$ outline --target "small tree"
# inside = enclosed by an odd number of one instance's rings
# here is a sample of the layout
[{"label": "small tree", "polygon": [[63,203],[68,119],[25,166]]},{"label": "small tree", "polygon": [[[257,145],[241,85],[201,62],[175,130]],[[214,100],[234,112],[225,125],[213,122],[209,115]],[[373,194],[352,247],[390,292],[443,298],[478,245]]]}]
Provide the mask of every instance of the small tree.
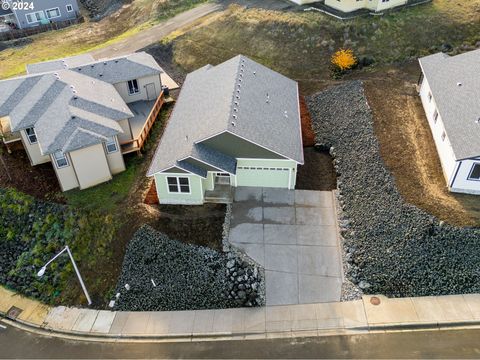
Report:
[{"label": "small tree", "polygon": [[350,49],[340,49],[332,55],[331,61],[332,67],[333,76],[336,78],[340,76],[357,65],[357,60],[352,50]]}]

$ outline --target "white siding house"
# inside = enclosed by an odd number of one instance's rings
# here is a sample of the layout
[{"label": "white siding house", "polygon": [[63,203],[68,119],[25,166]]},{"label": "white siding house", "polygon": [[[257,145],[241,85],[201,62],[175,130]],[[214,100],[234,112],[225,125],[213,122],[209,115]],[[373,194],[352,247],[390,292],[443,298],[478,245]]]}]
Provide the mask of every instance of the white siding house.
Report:
[{"label": "white siding house", "polygon": [[448,189],[453,192],[473,194],[480,194],[480,103],[479,99],[480,91],[480,50],[470,52],[452,57],[441,53],[421,58],[419,62],[422,69],[423,77],[420,89],[420,96],[432,134],[440,160]]}]

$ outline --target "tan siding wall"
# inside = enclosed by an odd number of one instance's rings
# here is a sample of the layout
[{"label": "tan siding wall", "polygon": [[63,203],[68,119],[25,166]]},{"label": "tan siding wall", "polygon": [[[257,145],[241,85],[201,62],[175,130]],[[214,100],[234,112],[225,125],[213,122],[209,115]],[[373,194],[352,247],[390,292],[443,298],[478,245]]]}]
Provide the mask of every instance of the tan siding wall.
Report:
[{"label": "tan siding wall", "polygon": [[127,103],[143,100],[148,100],[147,96],[146,85],[150,83],[155,83],[155,98],[158,97],[161,91],[161,84],[159,74],[154,76],[146,77],[137,79],[140,93],[133,95],[129,95],[128,90],[128,86],[127,82],[117,83],[119,84],[114,84],[114,86],[121,96],[123,100]]},{"label": "tan siding wall", "polygon": [[49,155],[42,155],[38,143],[34,144],[30,144],[30,143],[24,130],[23,129],[20,133],[24,147],[28,155],[32,165],[36,165],[44,163],[49,162],[51,161]]},{"label": "tan siding wall", "polygon": [[79,187],[79,183],[78,183],[74,168],[72,165],[72,161],[70,155],[66,153],[69,162],[69,166],[58,169],[52,155],[51,159],[52,165],[55,171],[61,187],[63,191],[67,191]]},{"label": "tan siding wall", "polygon": [[383,2],[380,0],[363,0],[359,1],[355,0],[325,0],[325,5],[326,5],[344,12],[350,12],[361,9],[365,8],[374,11],[380,11],[402,5],[406,4],[407,0],[391,0],[387,2]]},{"label": "tan siding wall", "polygon": [[79,183],[80,189],[84,189],[112,179],[112,175],[108,164],[103,144],[99,144],[71,152],[70,155]]},{"label": "tan siding wall", "polygon": [[128,119],[125,119],[118,122],[118,123],[121,127],[124,133],[118,134],[118,140],[122,143],[133,139]]},{"label": "tan siding wall", "polygon": [[111,174],[116,174],[122,172],[126,169],[123,156],[121,152],[120,147],[118,143],[118,138],[117,141],[117,151],[112,153],[106,153],[106,149],[105,151],[107,160],[110,170]]}]

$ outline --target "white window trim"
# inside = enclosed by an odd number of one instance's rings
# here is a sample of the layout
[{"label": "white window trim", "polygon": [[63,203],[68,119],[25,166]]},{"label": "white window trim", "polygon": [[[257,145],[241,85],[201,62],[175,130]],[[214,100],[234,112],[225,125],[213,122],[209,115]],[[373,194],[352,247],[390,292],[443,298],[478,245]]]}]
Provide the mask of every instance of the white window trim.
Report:
[{"label": "white window trim", "polygon": [[[110,139],[109,137],[105,143],[105,149],[107,153],[107,154],[111,154],[119,151],[118,146],[116,139],[114,138],[116,137],[111,137]],[[108,148],[109,145],[115,145],[115,150],[111,151]]]},{"label": "white window trim", "polygon": [[[191,189],[191,187],[190,178],[186,176],[171,176],[167,175],[165,178],[165,181],[167,186],[167,190],[168,194],[175,194],[190,195],[192,194]],[[179,178],[185,178],[188,180],[188,184],[189,192],[181,192],[180,189],[181,191],[180,185]],[[168,178],[176,178],[177,184],[177,189],[180,191],[176,192],[171,192],[169,187]]]},{"label": "white window trim", "polygon": [[[55,8],[46,9],[45,11],[45,15],[47,18],[48,20],[53,19],[61,17],[61,12],[59,7],[55,7]],[[58,10],[58,14],[59,14],[58,16],[50,17],[48,16],[48,12],[52,10]]]},{"label": "white window trim", "polygon": [[[139,82],[138,79],[132,79],[127,81],[127,91],[129,95],[129,96],[133,96],[137,95],[141,93],[140,88]],[[137,92],[130,92],[130,89],[129,82],[132,82],[135,81],[137,82]],[[133,86],[133,83],[132,84]]]},{"label": "white window trim", "polygon": [[467,178],[467,180],[472,181],[480,181],[480,179],[472,178],[471,176],[474,170],[475,166],[480,166],[480,163],[474,163],[472,166],[472,167]]},{"label": "white window trim", "polygon": [[69,162],[68,157],[66,153],[62,153],[66,163],[65,165],[61,166],[58,164],[58,160],[55,155],[57,153],[61,153],[60,151],[53,153],[52,156],[53,158],[57,169],[60,169],[65,168],[69,166]]},{"label": "white window trim", "polygon": [[[73,12],[74,10],[74,8],[72,4],[67,4],[66,7],[66,11],[69,12]],[[72,10],[69,10],[69,6],[71,9]]]},{"label": "white window trim", "polygon": [[[25,18],[26,18],[28,24],[32,24],[37,23],[44,19],[46,19],[46,16],[43,10],[39,11],[38,11],[25,14]],[[37,21],[36,14],[39,13],[43,14],[43,19]],[[28,19],[28,15],[29,15],[36,20],[33,21],[29,21]]]},{"label": "white window trim", "polygon": [[[38,139],[34,128],[32,126],[31,128],[25,129],[25,133],[27,138],[30,145],[33,145],[38,143]],[[27,131],[28,129],[32,129],[33,133],[34,134],[29,135]],[[30,137],[32,136],[35,136],[36,140],[35,142],[32,142]]]}]

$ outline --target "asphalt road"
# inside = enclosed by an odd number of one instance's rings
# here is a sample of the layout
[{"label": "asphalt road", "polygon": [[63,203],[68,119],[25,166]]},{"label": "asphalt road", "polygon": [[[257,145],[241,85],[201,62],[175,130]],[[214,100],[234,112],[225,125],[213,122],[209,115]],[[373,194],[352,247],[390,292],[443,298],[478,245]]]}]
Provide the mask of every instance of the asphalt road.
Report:
[{"label": "asphalt road", "polygon": [[370,334],[346,336],[336,336],[290,339],[180,343],[92,343],[66,340],[34,335],[1,323],[5,328],[0,327],[0,358],[18,358],[41,359],[70,358],[68,359],[119,358],[129,359],[138,358],[206,358],[210,359],[229,358],[266,358],[270,359],[283,358],[453,358],[480,358],[480,329],[471,330],[422,331]]}]

